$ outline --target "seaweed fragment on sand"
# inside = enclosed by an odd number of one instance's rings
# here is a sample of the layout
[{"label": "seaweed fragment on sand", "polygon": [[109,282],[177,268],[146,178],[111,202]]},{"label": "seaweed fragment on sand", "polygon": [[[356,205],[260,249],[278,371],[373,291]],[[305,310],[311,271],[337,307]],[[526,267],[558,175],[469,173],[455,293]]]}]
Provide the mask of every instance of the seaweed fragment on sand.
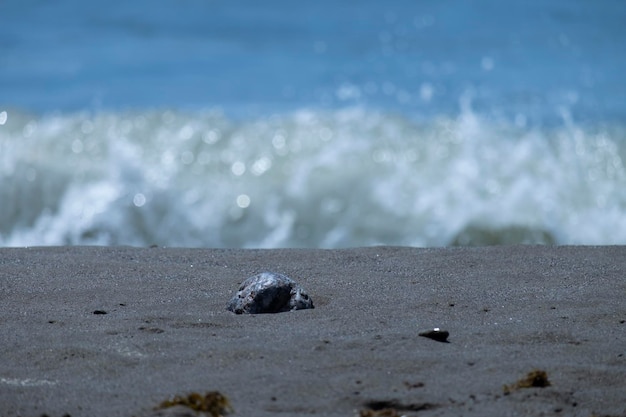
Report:
[{"label": "seaweed fragment on sand", "polygon": [[396,409],[390,408],[386,408],[381,410],[373,410],[367,409],[359,411],[359,417],[401,417],[402,415]]},{"label": "seaweed fragment on sand", "polygon": [[213,417],[221,417],[226,414],[231,413],[234,411],[227,397],[219,392],[217,391],[210,391],[203,395],[196,392],[193,392],[185,396],[177,395],[168,400],[162,402],[156,409],[163,409],[178,406],[183,406],[195,411],[207,414]]},{"label": "seaweed fragment on sand", "polygon": [[543,388],[552,385],[548,379],[547,372],[543,370],[534,370],[530,372],[524,377],[520,379],[515,383],[511,385],[504,385],[503,389],[505,396],[516,390],[528,388]]}]

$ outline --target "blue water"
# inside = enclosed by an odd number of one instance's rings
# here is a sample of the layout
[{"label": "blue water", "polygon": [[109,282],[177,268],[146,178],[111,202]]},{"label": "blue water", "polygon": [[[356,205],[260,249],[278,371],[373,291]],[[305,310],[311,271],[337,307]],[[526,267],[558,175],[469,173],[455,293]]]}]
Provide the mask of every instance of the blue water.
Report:
[{"label": "blue water", "polygon": [[375,1],[258,2],[213,0],[106,2],[5,0],[0,3],[0,245],[107,244],[232,247],[335,247],[389,244],[424,246],[519,243],[626,244],[626,82],[626,3],[621,1]]}]

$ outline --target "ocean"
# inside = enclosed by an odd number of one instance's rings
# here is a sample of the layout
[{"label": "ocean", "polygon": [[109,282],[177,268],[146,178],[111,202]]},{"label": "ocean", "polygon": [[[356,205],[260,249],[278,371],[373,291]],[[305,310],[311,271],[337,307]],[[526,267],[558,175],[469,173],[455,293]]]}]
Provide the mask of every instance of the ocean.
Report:
[{"label": "ocean", "polygon": [[228,1],[216,0],[58,1],[4,0],[0,4],[0,246],[71,245],[107,245],[258,248],[297,247],[334,248],[377,245],[440,246],[518,244],[626,245],[626,2],[616,0],[408,1]]}]

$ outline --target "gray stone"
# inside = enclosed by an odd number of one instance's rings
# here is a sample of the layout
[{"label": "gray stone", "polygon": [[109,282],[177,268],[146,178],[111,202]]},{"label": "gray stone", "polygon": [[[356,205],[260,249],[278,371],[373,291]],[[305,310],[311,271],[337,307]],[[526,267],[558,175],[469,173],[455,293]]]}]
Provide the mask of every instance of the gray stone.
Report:
[{"label": "gray stone", "polygon": [[285,312],[285,311],[314,308],[313,302],[304,289],[294,281],[285,275],[269,272],[264,272],[246,279],[241,285],[238,291],[228,304],[227,309],[237,314],[256,314]]},{"label": "gray stone", "polygon": [[445,343],[449,343],[449,341],[447,340],[449,336],[449,332],[445,330],[441,330],[440,328],[434,328],[434,329],[418,333],[419,336],[430,338],[430,339]]}]

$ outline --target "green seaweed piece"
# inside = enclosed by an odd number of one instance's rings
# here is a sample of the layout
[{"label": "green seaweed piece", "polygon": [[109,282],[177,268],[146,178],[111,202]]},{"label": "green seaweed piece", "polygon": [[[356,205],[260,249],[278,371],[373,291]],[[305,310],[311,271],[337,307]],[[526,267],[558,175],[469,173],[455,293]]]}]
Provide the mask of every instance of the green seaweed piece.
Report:
[{"label": "green seaweed piece", "polygon": [[543,370],[534,370],[529,372],[526,376],[510,386],[506,385],[505,384],[503,388],[504,394],[509,394],[515,390],[529,388],[543,388],[552,385],[548,379],[547,372]]},{"label": "green seaweed piece", "polygon": [[223,417],[224,414],[232,413],[234,411],[227,397],[217,391],[211,391],[203,395],[196,392],[192,392],[186,396],[177,395],[168,400],[162,402],[156,409],[162,409],[177,406],[185,406],[197,412],[207,413],[214,417]]}]

